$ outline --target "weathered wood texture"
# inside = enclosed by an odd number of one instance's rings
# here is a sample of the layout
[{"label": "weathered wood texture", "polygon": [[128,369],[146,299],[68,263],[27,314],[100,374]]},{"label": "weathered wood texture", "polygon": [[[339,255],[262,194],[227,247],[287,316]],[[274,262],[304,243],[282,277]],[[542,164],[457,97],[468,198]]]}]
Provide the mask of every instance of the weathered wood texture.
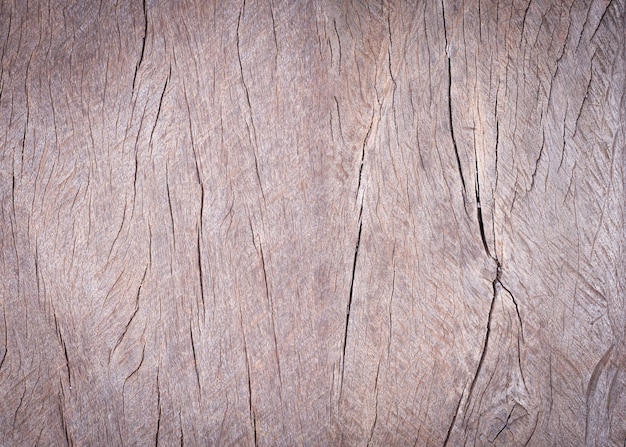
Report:
[{"label": "weathered wood texture", "polygon": [[380,2],[247,2],[242,4],[194,2],[71,2],[3,1],[0,11],[1,77],[0,445],[455,445],[623,445],[626,438],[625,114],[626,26],[624,1]]}]

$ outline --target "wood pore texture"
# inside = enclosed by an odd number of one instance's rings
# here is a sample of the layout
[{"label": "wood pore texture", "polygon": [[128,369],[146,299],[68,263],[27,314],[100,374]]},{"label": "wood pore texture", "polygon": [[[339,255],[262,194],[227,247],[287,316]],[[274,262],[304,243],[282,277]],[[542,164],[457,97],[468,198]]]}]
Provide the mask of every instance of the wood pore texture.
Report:
[{"label": "wood pore texture", "polygon": [[186,1],[3,1],[0,7],[1,76],[0,81],[0,445],[135,445],[382,446],[622,446],[626,438],[626,277],[625,270],[626,60],[625,1],[327,1],[190,2]]}]

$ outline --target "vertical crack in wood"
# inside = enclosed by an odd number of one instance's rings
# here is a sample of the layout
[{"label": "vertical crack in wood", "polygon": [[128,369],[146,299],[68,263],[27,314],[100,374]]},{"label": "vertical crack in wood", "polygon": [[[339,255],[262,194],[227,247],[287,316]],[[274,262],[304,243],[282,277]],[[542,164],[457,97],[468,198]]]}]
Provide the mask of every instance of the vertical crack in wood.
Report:
[{"label": "vertical crack in wood", "polygon": [[2,355],[2,358],[0,358],[0,371],[6,359],[8,352],[8,328],[6,316],[6,310],[3,303],[2,307],[2,311],[4,323],[4,351]]},{"label": "vertical crack in wood", "polygon": [[169,71],[164,83],[164,86],[161,93],[158,106],[155,120],[151,130],[148,146],[151,152],[153,137],[160,115],[162,108],[165,93],[169,82],[171,78],[171,63],[169,66]]},{"label": "vertical crack in wood", "polygon": [[373,108],[369,126],[362,144],[361,151],[361,157],[359,169],[358,182],[356,196],[357,203],[360,203],[361,209],[362,212],[362,202],[363,198],[360,194],[362,191],[361,187],[362,183],[362,175],[364,163],[366,145],[370,136],[373,127],[374,113],[375,113]]},{"label": "vertical crack in wood", "polygon": [[162,411],[161,402],[160,388],[159,381],[159,369],[157,368],[156,382],[157,392],[157,407],[158,411],[157,420],[157,428],[155,436],[155,446],[159,446],[159,438],[161,422]]},{"label": "vertical crack in wood", "polygon": [[134,76],[133,74],[132,91],[134,94],[135,90],[137,74],[143,61],[145,50],[147,34],[148,22],[147,13],[146,0],[143,0],[142,7],[143,5],[144,25],[144,31],[142,39],[142,45],[139,59],[135,67]]},{"label": "vertical crack in wood", "polygon": [[[173,245],[173,251],[176,252],[176,229],[172,203],[169,182],[169,164],[166,160],[166,177],[165,175],[166,183],[166,191],[170,216],[171,225],[172,229]],[[174,263],[172,259],[171,265]],[[173,255],[171,253],[171,258]]]},{"label": "vertical crack in wood", "polygon": [[486,356],[490,337],[491,327],[493,316],[493,312],[498,294],[497,286],[500,280],[501,270],[499,263],[498,262],[496,277],[492,282],[492,297],[489,310],[485,334],[481,354],[477,368],[471,382],[466,403],[464,410],[465,415],[464,418],[467,418],[467,412],[471,399],[475,385],[482,370]]},{"label": "vertical crack in wood", "polygon": [[269,308],[274,344],[274,349],[275,359],[277,366],[278,376],[280,385],[279,394],[280,401],[282,402],[282,376],[280,363],[280,359],[278,351],[278,338],[276,334],[275,311],[273,299],[270,293],[269,288],[265,258],[261,241],[259,241],[259,249],[261,261],[261,265],[263,270],[263,276],[266,299],[268,303]]},{"label": "vertical crack in wood", "polygon": [[[453,429],[458,415],[460,406],[463,399],[464,394],[465,390],[465,386],[462,392],[457,403],[453,417],[451,422],[448,428],[445,439],[444,440],[443,447],[447,447]],[[468,398],[469,400],[469,396],[468,394]]]},{"label": "vertical crack in wood", "polygon": [[340,392],[339,397],[341,400],[343,386],[346,355],[346,350],[350,318],[352,299],[353,301],[354,284],[357,262],[362,229],[362,204],[361,207],[359,217],[359,228],[356,245],[354,253],[353,265],[350,285],[349,296],[346,313],[342,359],[340,383]]},{"label": "vertical crack in wood", "polygon": [[195,342],[193,329],[192,324],[190,319],[189,331],[190,329],[190,337],[193,359],[195,372],[198,389],[199,396],[201,396],[202,387],[201,386],[200,377],[197,358],[195,346]]},{"label": "vertical crack in wood", "polygon": [[452,107],[451,89],[452,85],[451,62],[450,45],[448,40],[444,1],[442,0],[442,8],[444,32],[445,42],[446,46],[447,60],[448,82],[447,96],[448,98],[448,115],[450,131],[457,164],[457,168],[461,179],[463,190],[463,200],[465,204],[465,198],[466,186],[456,140],[454,129]]},{"label": "vertical crack in wood", "polygon": [[135,296],[135,306],[133,312],[130,317],[122,333],[118,339],[114,347],[109,355],[109,362],[110,364],[111,357],[115,352],[120,345],[126,334],[139,309],[139,304],[140,294],[147,274],[148,266],[147,264],[143,275],[139,285],[138,290]]},{"label": "vertical crack in wood", "polygon": [[503,285],[500,279],[498,279],[498,283],[510,296],[515,308],[518,320],[522,337],[522,341],[524,341],[524,334],[523,325],[517,302],[514,295],[513,294],[510,289]]},{"label": "vertical crack in wood", "polygon": [[248,129],[248,134],[252,148],[256,175],[264,204],[265,202],[265,198],[262,181],[261,180],[257,156],[258,145],[256,128],[251,103],[248,85],[245,79],[241,55],[240,34],[240,22],[245,10],[246,2],[244,0],[238,16],[236,32],[236,43],[237,55],[241,79],[244,90],[247,105],[250,118],[250,122],[251,130],[246,121],[246,126]]},{"label": "vertical crack in wood", "polygon": [[[342,58],[341,43],[337,27],[336,20],[337,19],[333,19],[333,24],[335,33],[337,37],[338,47],[338,74],[341,75],[341,66]],[[330,46],[331,48],[331,54],[332,52],[332,46]],[[332,58],[332,53],[331,56]]]},{"label": "vertical crack in wood", "polygon": [[486,239],[483,219],[480,195],[479,171],[477,154],[476,152],[476,148],[474,148],[475,152],[475,189],[477,212],[477,217],[481,239],[483,244],[484,249],[488,256],[493,258],[490,252]]},{"label": "vertical crack in wood", "polygon": [[531,175],[531,182],[530,187],[528,191],[529,192],[533,189],[535,182],[537,171],[543,155],[543,153],[545,146],[545,129],[542,129],[542,141],[538,156],[535,162],[535,166],[533,171]]}]

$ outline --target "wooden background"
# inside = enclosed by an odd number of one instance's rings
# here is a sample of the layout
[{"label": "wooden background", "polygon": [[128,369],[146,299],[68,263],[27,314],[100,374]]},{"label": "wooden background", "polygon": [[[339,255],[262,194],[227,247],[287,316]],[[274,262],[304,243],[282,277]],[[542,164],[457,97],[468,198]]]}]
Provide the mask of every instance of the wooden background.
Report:
[{"label": "wooden background", "polygon": [[383,2],[299,1],[188,2],[184,1],[28,1],[1,1],[0,14],[0,445],[373,445],[622,446],[626,440],[626,279],[625,268],[626,103],[626,8],[624,0]]}]

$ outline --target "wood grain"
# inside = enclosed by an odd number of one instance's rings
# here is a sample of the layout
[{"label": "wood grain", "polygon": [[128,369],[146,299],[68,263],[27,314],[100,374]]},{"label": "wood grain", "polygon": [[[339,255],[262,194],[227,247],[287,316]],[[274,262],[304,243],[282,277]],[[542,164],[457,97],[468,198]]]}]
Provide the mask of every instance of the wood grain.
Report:
[{"label": "wood grain", "polygon": [[398,2],[159,2],[2,2],[0,8],[0,128],[4,129],[0,157],[0,445],[517,445],[623,445],[626,441],[626,311],[625,238],[626,6],[624,1],[562,2]]}]

